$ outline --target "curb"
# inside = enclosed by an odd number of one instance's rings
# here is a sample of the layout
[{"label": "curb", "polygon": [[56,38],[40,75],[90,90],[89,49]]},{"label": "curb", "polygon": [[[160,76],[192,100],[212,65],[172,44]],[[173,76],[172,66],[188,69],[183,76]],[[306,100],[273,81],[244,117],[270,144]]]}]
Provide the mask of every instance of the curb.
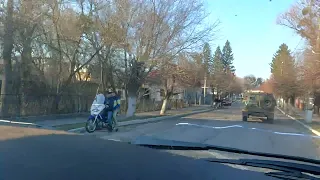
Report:
[{"label": "curb", "polygon": [[301,125],[308,129],[313,133],[318,136],[320,136],[320,132],[318,132],[318,131],[313,129],[309,126],[300,121],[293,117],[287,114],[282,110],[278,107],[276,108],[283,114],[299,123]]},{"label": "curb", "polygon": [[[133,120],[129,121],[121,122],[117,123],[120,125],[118,125],[119,127],[124,126],[134,125],[143,124],[160,121],[165,119],[168,120],[174,118],[178,118],[190,115],[206,112],[212,111],[214,109],[210,108],[208,109],[200,110],[188,113],[181,114],[177,115],[169,116],[165,116],[152,118],[142,119]],[[79,133],[84,133],[86,128],[82,127],[80,128],[79,128],[68,130],[68,132]]]}]

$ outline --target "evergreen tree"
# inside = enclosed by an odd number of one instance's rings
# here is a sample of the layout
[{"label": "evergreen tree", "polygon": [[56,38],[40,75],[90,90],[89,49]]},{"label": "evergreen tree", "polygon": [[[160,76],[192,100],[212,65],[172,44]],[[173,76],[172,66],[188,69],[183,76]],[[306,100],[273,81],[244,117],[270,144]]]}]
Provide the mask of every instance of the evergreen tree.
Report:
[{"label": "evergreen tree", "polygon": [[223,60],[222,57],[222,53],[220,47],[218,46],[214,54],[213,61],[212,70],[211,68],[212,75],[211,79],[213,90],[215,90],[220,93],[225,91],[226,89],[227,84],[226,79],[226,74],[224,68]]},{"label": "evergreen tree", "polygon": [[291,53],[286,44],[281,44],[279,48],[275,54],[274,55],[272,61],[270,65],[271,69],[271,73],[275,76],[281,77],[288,76],[295,76],[296,73],[295,68],[295,61]]},{"label": "evergreen tree", "polygon": [[215,53],[214,54],[212,68],[213,75],[214,75],[218,73],[220,73],[224,71],[224,66],[222,53],[219,45],[216,49]]},{"label": "evergreen tree", "polygon": [[274,55],[271,63],[270,64],[271,72],[275,82],[274,84],[274,88],[279,94],[285,98],[293,98],[297,91],[297,84],[296,73],[297,73],[295,65],[295,61],[287,45],[282,43],[277,51]]},{"label": "evergreen tree", "polygon": [[235,68],[233,64],[233,60],[234,60],[232,49],[229,41],[227,40],[223,48],[222,53],[222,57],[225,70],[229,70],[233,73],[235,72]]},{"label": "evergreen tree", "polygon": [[212,64],[211,49],[209,43],[205,43],[203,49],[203,68],[205,72],[206,75],[208,75],[210,71],[211,67],[210,67]]}]

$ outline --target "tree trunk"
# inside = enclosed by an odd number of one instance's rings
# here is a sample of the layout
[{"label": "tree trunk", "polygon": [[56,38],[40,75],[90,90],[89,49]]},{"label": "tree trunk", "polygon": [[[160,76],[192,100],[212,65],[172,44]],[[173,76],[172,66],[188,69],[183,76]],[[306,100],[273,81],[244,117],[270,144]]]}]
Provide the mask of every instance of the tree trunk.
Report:
[{"label": "tree trunk", "polygon": [[57,95],[53,96],[53,99],[54,97],[53,102],[51,110],[51,113],[54,114],[58,114],[59,112],[59,106],[61,99],[61,94],[56,94]]},{"label": "tree trunk", "polygon": [[127,112],[128,108],[128,96],[129,98],[128,91],[126,84],[124,89],[125,93],[125,102],[124,107],[125,105],[124,111]]},{"label": "tree trunk", "polygon": [[169,98],[170,97],[166,96],[165,97],[163,101],[160,113],[160,115],[165,115],[167,108],[167,106]]},{"label": "tree trunk", "polygon": [[195,94],[194,104],[196,107],[197,103],[197,91]]},{"label": "tree trunk", "polygon": [[128,94],[128,100],[127,98],[128,103],[128,107],[126,115],[128,117],[134,116],[134,115],[136,111],[136,104],[137,100],[136,96],[132,94]]},{"label": "tree trunk", "polygon": [[134,116],[134,115],[136,111],[137,97],[137,93],[139,89],[139,87],[136,82],[135,85],[133,82],[135,81],[130,81],[129,84],[126,85],[128,94],[128,100],[127,98],[128,107],[126,115],[128,117]]},{"label": "tree trunk", "polygon": [[21,115],[26,115],[27,113],[26,107],[27,103],[27,97],[29,94],[29,84],[32,79],[30,78],[31,72],[31,68],[30,66],[32,61],[31,56],[32,52],[31,43],[31,38],[29,37],[33,36],[29,34],[24,43],[23,44],[23,50],[21,54],[21,66],[20,71],[21,69],[21,76],[20,74],[21,80],[21,85],[20,90],[21,88],[21,94],[19,98],[21,98],[20,101],[21,105],[20,110]]},{"label": "tree trunk", "polygon": [[10,103],[12,102],[12,98],[8,93],[12,92],[12,72],[11,61],[11,57],[13,46],[13,17],[13,0],[8,0],[7,3],[7,15],[5,25],[5,32],[3,48],[3,57],[4,69],[4,73],[2,81],[1,94],[2,94],[1,99],[1,114],[4,118],[5,117],[9,116],[9,111]]}]

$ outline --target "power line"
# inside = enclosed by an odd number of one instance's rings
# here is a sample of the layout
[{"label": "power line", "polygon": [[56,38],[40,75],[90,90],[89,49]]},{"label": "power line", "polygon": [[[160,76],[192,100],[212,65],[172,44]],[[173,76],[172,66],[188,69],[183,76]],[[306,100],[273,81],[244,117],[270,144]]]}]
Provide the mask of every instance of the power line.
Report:
[{"label": "power line", "polygon": [[294,49],[292,53],[294,53],[297,49],[301,42],[303,38],[301,37],[298,43]]}]

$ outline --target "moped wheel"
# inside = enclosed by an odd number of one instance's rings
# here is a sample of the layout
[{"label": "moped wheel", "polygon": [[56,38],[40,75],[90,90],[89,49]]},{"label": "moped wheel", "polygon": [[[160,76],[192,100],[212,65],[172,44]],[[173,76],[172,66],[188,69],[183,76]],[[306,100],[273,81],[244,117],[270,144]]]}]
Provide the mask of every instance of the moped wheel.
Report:
[{"label": "moped wheel", "polygon": [[115,122],[113,118],[112,119],[110,123],[108,123],[107,128],[109,132],[112,132],[114,130],[115,126]]},{"label": "moped wheel", "polygon": [[93,119],[88,119],[86,123],[86,126],[85,127],[87,132],[89,133],[93,133],[96,129],[97,128],[97,124],[95,120]]}]

